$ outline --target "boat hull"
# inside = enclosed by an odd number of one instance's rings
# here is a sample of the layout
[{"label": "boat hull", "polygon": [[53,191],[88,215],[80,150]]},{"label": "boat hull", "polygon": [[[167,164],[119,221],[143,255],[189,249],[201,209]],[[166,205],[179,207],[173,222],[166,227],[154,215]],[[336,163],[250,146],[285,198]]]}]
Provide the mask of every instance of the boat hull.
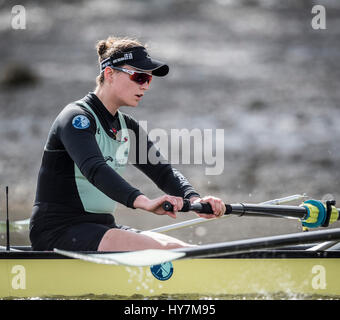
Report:
[{"label": "boat hull", "polygon": [[340,252],[330,252],[326,254],[313,252],[271,251],[254,253],[207,259],[193,259],[173,261],[171,265],[166,265],[163,271],[158,267],[135,267],[104,265],[62,257],[54,253],[24,252],[0,253],[0,298],[30,298],[34,297],[47,298],[62,297],[66,298],[88,296],[111,296],[115,298],[152,297],[164,295],[180,295],[242,297],[261,295],[270,298],[275,295],[285,295],[288,299],[297,296],[319,296],[340,298]]}]

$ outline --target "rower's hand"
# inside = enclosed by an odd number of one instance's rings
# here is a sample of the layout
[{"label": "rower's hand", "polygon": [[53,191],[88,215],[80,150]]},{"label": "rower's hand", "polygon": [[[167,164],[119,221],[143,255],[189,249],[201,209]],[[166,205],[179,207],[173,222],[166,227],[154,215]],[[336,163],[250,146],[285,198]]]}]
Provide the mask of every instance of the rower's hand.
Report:
[{"label": "rower's hand", "polygon": [[213,214],[208,214],[198,213],[196,212],[197,215],[202,218],[209,219],[222,217],[225,213],[226,209],[224,202],[219,198],[212,196],[207,196],[202,198],[196,197],[189,198],[191,203],[202,202],[207,203],[207,202],[211,205],[213,212]]},{"label": "rower's hand", "polygon": [[[183,206],[183,198],[174,196],[166,195],[164,195],[155,199],[150,199],[143,195],[139,195],[135,200],[133,204],[134,207],[137,208],[141,209],[154,213],[158,215],[167,215],[173,218],[176,218],[176,212],[178,212]],[[173,206],[174,208],[173,212],[165,211],[162,206],[162,204],[166,201],[170,202]]]}]

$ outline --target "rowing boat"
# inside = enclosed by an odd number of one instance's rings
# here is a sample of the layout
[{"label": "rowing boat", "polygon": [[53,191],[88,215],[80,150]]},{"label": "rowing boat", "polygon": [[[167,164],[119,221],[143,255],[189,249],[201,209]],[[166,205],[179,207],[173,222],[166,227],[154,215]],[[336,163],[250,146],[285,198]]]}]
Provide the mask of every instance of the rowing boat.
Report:
[{"label": "rowing boat", "polygon": [[[40,252],[26,251],[30,248],[18,248],[23,251],[0,252],[0,298],[56,297],[107,296],[132,298],[137,295],[151,298],[164,295],[180,295],[189,296],[196,295],[209,297],[219,296],[242,297],[262,295],[268,297],[283,296],[287,298],[319,296],[329,298],[340,298],[340,279],[338,275],[340,268],[340,246],[323,250],[317,249],[315,245],[290,247],[285,249],[266,250],[208,258],[197,258],[172,261],[153,266],[143,266],[109,265],[89,262],[74,258],[66,257],[54,252]],[[100,253],[103,257],[107,253]]]},{"label": "rowing boat", "polygon": [[[340,278],[338,274],[340,267],[340,228],[330,228],[321,230],[283,235],[233,241],[172,250],[145,250],[121,253],[111,252],[70,252],[57,249],[53,252],[44,252],[32,251],[30,247],[0,247],[0,299],[14,298],[92,297],[133,298],[171,296],[186,296],[235,298],[260,297],[271,298],[277,296],[288,298],[320,297],[340,299]],[[235,208],[235,213],[245,215],[265,215],[286,217],[301,218],[303,213],[300,206],[262,205],[264,206],[239,204],[228,208],[230,215]],[[173,230],[181,226],[174,224]],[[193,223],[203,223],[202,219]],[[331,208],[330,212],[338,211]]]}]

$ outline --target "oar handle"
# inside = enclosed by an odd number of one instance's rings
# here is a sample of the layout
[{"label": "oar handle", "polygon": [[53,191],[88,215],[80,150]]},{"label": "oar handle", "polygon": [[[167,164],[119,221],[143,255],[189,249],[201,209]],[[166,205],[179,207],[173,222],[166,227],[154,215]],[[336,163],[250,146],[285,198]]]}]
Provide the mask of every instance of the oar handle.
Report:
[{"label": "oar handle", "polygon": [[[213,211],[210,204],[208,203],[195,203],[191,204],[190,201],[191,200],[185,199],[183,201],[183,206],[181,210],[178,211],[183,212],[194,211],[196,212],[208,214],[213,214]],[[172,212],[173,210],[173,206],[170,202],[166,201],[167,202],[164,202],[162,206],[165,211],[169,211]]]}]

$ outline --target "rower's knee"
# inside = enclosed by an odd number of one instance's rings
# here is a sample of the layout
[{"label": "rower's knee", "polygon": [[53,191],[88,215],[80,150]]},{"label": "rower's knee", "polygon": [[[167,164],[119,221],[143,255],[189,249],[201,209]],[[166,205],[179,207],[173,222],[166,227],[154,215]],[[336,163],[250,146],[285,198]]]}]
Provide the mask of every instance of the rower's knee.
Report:
[{"label": "rower's knee", "polygon": [[109,229],[104,235],[98,247],[97,251],[129,251],[151,249],[174,249],[193,246],[178,239],[161,234],[152,232],[146,232],[136,233],[131,231],[118,229]]},{"label": "rower's knee", "polygon": [[175,249],[189,247],[193,246],[188,244],[171,243],[167,243],[164,247],[163,249],[168,249],[166,250]]},{"label": "rower's knee", "polygon": [[182,241],[176,238],[166,235],[154,232],[148,231],[143,231],[141,234],[145,235],[155,240],[161,246],[160,249],[175,249],[187,247],[191,247],[195,246]]}]

